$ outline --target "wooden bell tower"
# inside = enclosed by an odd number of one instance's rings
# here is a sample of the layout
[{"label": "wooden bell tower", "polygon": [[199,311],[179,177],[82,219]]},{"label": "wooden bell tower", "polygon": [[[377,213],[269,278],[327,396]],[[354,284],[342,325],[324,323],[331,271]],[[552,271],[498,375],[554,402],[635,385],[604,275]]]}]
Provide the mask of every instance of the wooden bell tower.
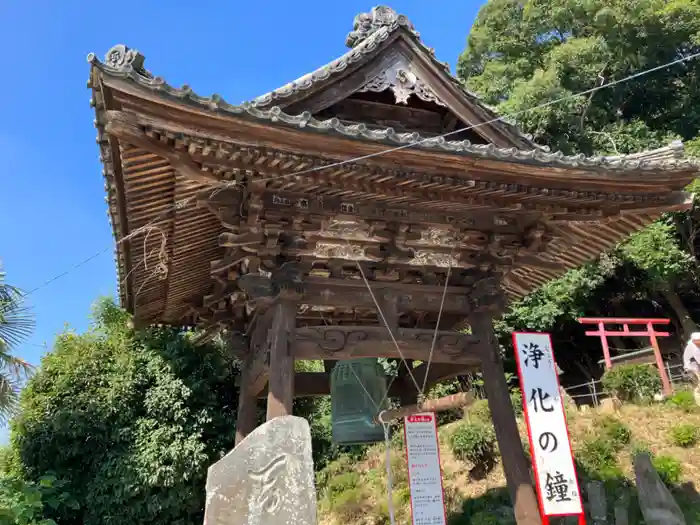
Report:
[{"label": "wooden bell tower", "polygon": [[[385,357],[402,360],[399,379],[393,383],[389,395],[414,403],[417,392],[406,367],[420,384],[431,385],[474,368],[482,371],[518,524],[540,523],[535,496],[512,409],[492,322],[511,301],[592,258],[668,211],[686,209],[692,201],[682,190],[697,174],[697,165],[682,159],[682,145],[674,144],[642,156],[588,159],[547,152],[479,102],[420,39],[409,19],[382,5],[356,17],[346,54],[297,80],[242,105],[231,105],[220,96],[203,97],[186,87],[174,87],[145,69],[142,54],[121,44],[109,50],[103,62],[91,55],[90,85],[114,235],[122,304],[132,312],[137,322],[201,326],[212,336],[224,329],[243,362],[236,441],[254,430],[256,398],[267,397],[267,419],[290,413],[294,396],[329,395],[332,363],[353,357]],[[158,253],[164,237],[168,270],[154,276],[147,254]],[[294,360],[324,360],[325,372],[294,373]],[[437,328],[430,367],[427,362]]]}]

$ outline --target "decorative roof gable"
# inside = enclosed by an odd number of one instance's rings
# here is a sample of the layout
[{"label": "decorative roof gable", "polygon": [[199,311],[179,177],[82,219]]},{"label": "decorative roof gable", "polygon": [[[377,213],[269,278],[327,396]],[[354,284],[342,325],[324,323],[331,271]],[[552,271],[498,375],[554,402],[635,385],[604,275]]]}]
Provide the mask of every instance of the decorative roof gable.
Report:
[{"label": "decorative roof gable", "polygon": [[252,105],[262,109],[278,106],[289,114],[300,114],[307,111],[314,115],[338,102],[358,93],[392,91],[397,105],[407,105],[410,97],[414,96],[423,101],[438,104],[454,115],[457,123],[456,129],[443,129],[442,132],[457,133],[460,128],[473,127],[476,135],[480,135],[486,143],[526,150],[537,149],[537,144],[511,124],[499,119],[496,113],[478,100],[477,96],[465,90],[461,82],[450,73],[449,65],[436,59],[433,49],[425,45],[409,19],[386,6],[377,6],[367,13],[358,14],[354,20],[353,29],[346,38],[346,44],[352,50],[320,68],[251,101]]},{"label": "decorative roof gable", "polygon": [[353,30],[347,35],[346,42],[347,47],[351,48],[355,47],[377,32],[385,28],[388,32],[392,32],[401,27],[405,29],[415,37],[419,39],[420,35],[406,16],[398,14],[392,8],[381,5],[375,7],[368,13],[361,13],[355,16],[353,24]]}]

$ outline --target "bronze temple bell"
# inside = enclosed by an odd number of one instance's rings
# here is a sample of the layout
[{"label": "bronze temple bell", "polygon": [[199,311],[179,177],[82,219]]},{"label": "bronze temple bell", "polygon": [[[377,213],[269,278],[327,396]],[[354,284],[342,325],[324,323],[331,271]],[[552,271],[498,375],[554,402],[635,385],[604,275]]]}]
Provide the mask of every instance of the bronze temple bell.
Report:
[{"label": "bronze temple bell", "polygon": [[384,439],[383,426],[376,421],[377,412],[387,406],[387,384],[385,371],[376,358],[362,358],[338,362],[333,369],[331,375],[332,437],[334,443],[346,445],[378,442]]}]

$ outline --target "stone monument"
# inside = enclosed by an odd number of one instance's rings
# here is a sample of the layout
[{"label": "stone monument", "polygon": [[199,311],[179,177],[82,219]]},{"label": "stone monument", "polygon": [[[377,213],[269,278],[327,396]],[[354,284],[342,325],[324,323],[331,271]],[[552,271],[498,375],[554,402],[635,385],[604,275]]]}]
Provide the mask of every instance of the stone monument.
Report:
[{"label": "stone monument", "polygon": [[316,496],[309,424],[305,419],[293,416],[284,416],[275,418],[256,429],[223,458],[209,468],[206,487],[207,494],[204,525],[316,525]]}]

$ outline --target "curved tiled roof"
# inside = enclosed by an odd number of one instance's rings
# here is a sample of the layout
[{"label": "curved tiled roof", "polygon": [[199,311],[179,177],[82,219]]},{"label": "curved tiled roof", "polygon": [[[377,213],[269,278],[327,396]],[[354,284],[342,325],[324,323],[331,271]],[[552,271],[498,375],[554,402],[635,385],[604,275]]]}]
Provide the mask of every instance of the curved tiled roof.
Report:
[{"label": "curved tiled roof", "polygon": [[[277,101],[283,102],[287,99],[316,87],[327,82],[353,65],[367,61],[377,53],[385,42],[393,35],[400,32],[408,37],[442,72],[446,79],[468,98],[470,102],[477,105],[491,118],[497,119],[496,111],[481,101],[476,94],[466,89],[461,81],[451,74],[449,63],[438,60],[435,54],[435,50],[424,43],[408,18],[404,15],[397,14],[393,9],[385,6],[376,6],[368,13],[362,13],[356,16],[353,31],[349,33],[346,43],[351,50],[327,64],[281,87],[259,96],[249,102],[256,107],[267,107]],[[544,147],[534,143],[532,136],[522,132],[511,122],[501,118],[496,123],[534,147]]]},{"label": "curved tiled roof", "polygon": [[[442,136],[424,137],[417,133],[400,133],[391,128],[375,129],[362,124],[345,124],[338,119],[318,120],[308,112],[295,115],[288,114],[275,105],[267,110],[250,103],[236,105],[230,104],[217,94],[207,97],[196,94],[189,86],[173,87],[164,80],[143,69],[143,56],[123,46],[115,46],[107,55],[106,62],[101,62],[93,53],[87,57],[92,66],[109,76],[126,80],[155,93],[205,110],[264,121],[272,125],[288,126],[315,132],[334,134],[348,138],[380,142],[399,148],[413,147],[450,153],[505,161],[540,165],[624,172],[636,172],[642,170],[679,170],[700,167],[699,161],[682,158],[682,145],[677,144],[659,150],[657,154],[651,154],[608,157],[587,157],[583,155],[566,155],[560,152],[551,152],[542,148],[523,150],[472,143],[468,140],[452,141]],[[123,54],[130,55],[123,60]]]}]

